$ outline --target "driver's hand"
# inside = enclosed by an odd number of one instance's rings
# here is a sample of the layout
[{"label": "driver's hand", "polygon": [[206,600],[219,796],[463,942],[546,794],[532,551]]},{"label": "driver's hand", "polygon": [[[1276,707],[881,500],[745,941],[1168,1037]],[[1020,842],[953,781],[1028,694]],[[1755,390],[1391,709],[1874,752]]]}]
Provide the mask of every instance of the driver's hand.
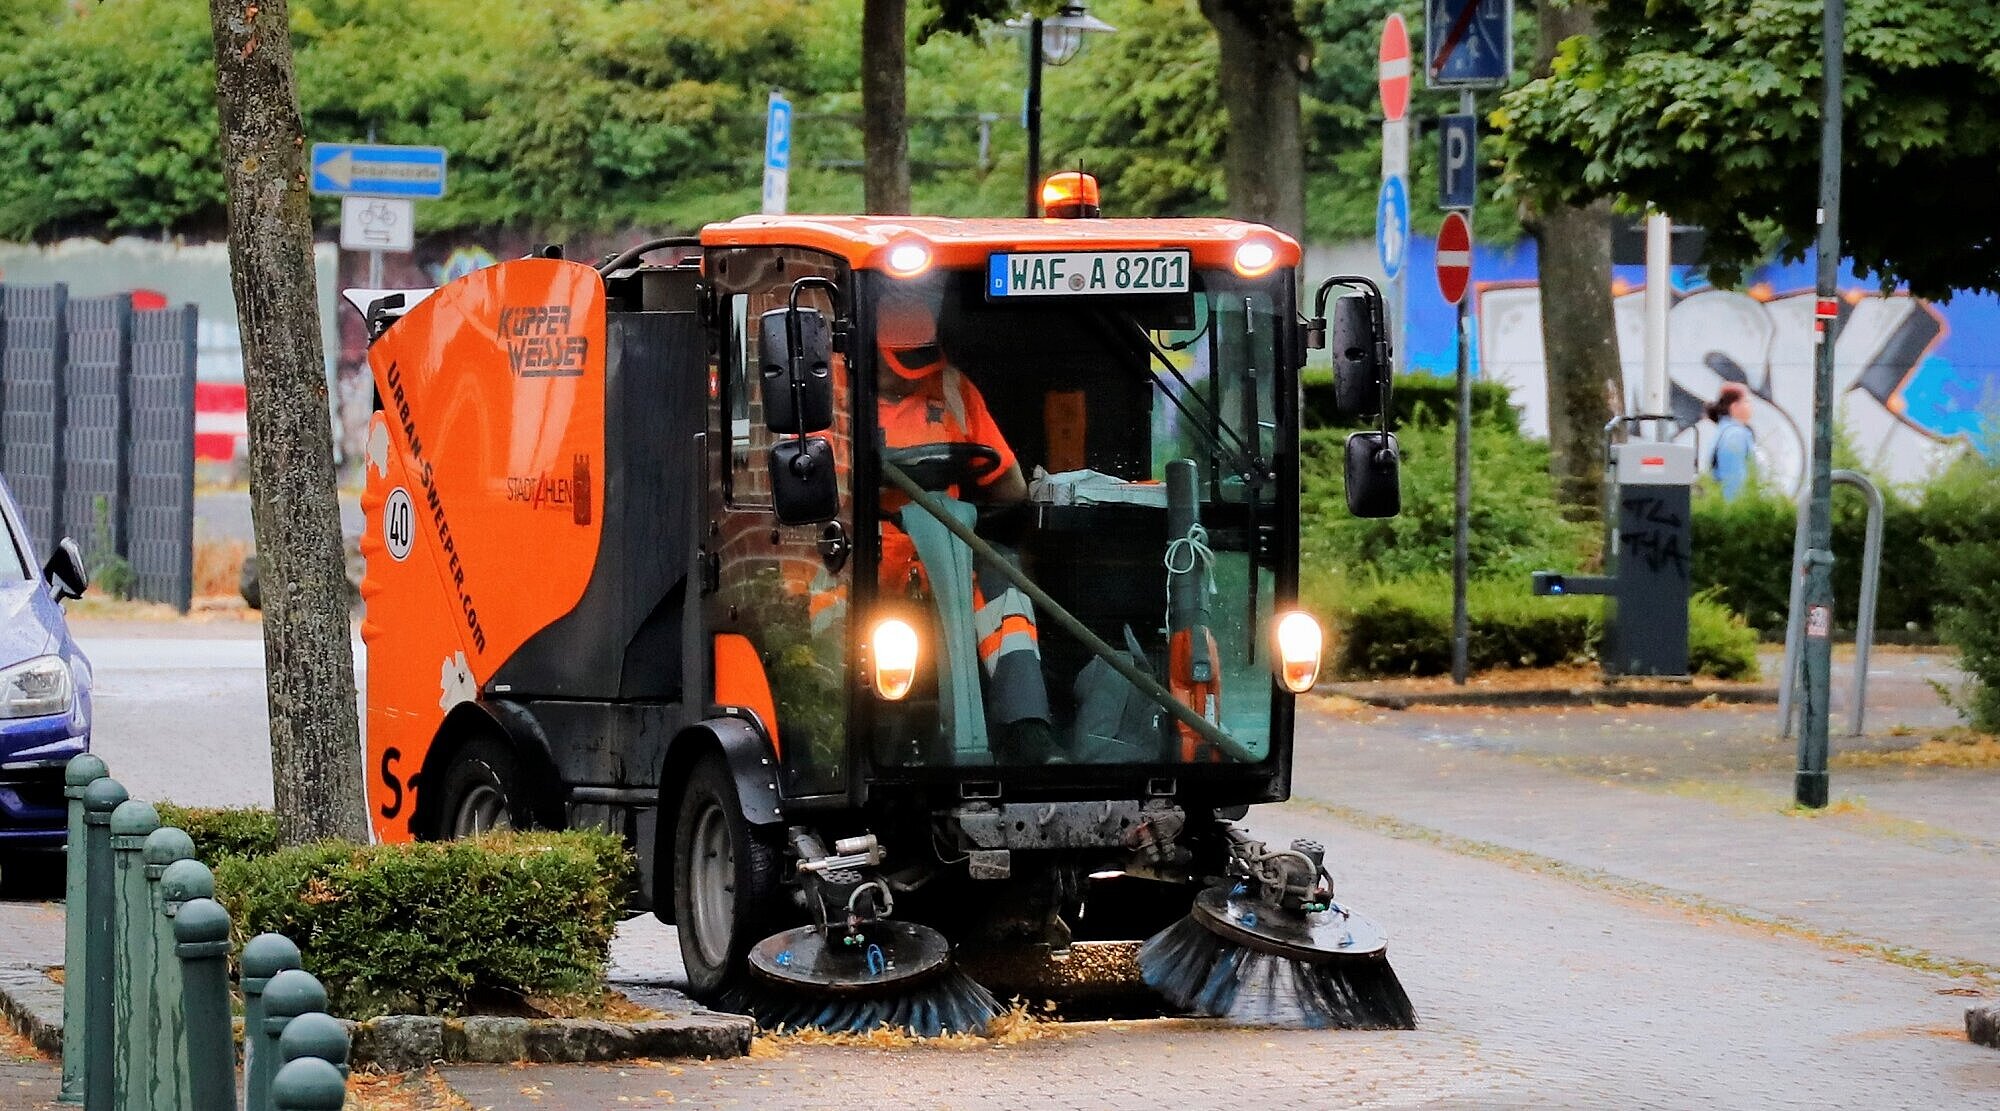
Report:
[{"label": "driver's hand", "polygon": [[967,493],[971,495],[968,500],[987,506],[1009,506],[1025,502],[1029,488],[1017,461],[998,477],[985,484],[976,484]]}]

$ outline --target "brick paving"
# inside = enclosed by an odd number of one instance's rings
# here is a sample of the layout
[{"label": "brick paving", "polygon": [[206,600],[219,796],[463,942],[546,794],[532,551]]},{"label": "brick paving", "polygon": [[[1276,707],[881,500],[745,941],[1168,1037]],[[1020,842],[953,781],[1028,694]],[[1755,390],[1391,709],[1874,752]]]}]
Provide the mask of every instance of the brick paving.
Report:
[{"label": "brick paving", "polygon": [[[747,1060],[639,1065],[450,1068],[445,1076],[475,1107],[573,1109],[624,1107],[1244,1108],[1266,1106],[1803,1107],[1944,1108],[2000,1106],[2000,1055],[1964,1040],[1966,1005],[2000,999],[2000,951],[1989,925],[2000,911],[2000,772],[1835,769],[1833,793],[1867,800],[1815,819],[1785,814],[1791,754],[1770,708],[1309,713],[1303,716],[1293,805],[1254,811],[1248,825],[1267,840],[1309,835],[1328,843],[1343,896],[1390,927],[1396,965],[1419,1009],[1421,1029],[1407,1034],[1238,1030],[1184,1020],[1075,1024],[1048,1039],[1001,1047],[876,1049],[781,1044]],[[119,760],[164,790],[198,789],[225,803],[266,791],[254,766],[263,738],[231,727],[207,731],[199,781],[174,772],[173,737],[124,731]],[[1834,746],[1908,744],[1888,729],[1950,722],[1923,680],[1941,675],[1938,657],[1907,652],[1877,658],[1868,739]],[[640,918],[620,929],[613,973],[636,993],[671,990],[681,979],[671,930]],[[36,903],[0,902],[0,961],[45,961],[61,944],[53,909]],[[32,1106],[54,1092],[54,1066],[0,1059],[0,1107]],[[132,674],[119,709],[138,721],[172,677]],[[1904,964],[1864,954],[1830,934],[1902,949]],[[212,677],[230,688],[251,683],[231,662]],[[1952,960],[1971,966],[1972,976],[1941,971]]]}]

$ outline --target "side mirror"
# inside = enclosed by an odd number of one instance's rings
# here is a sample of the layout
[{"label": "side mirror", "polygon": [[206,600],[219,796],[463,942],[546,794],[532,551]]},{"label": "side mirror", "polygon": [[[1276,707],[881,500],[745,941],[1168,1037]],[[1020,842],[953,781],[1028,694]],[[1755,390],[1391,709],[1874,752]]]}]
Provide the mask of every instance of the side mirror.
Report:
[{"label": "side mirror", "polygon": [[839,513],[839,498],[833,450],[830,440],[819,436],[806,436],[779,441],[772,446],[769,457],[769,473],[774,512],[779,522],[786,525],[806,525],[823,523],[835,519]]},{"label": "side mirror", "polygon": [[53,590],[57,600],[80,598],[88,587],[88,577],[84,569],[82,556],[78,545],[72,538],[64,537],[58,543],[43,568],[43,579]]},{"label": "side mirror", "polygon": [[831,372],[832,332],[826,317],[814,308],[793,308],[768,310],[759,318],[761,396],[765,425],[776,434],[804,434],[825,431],[833,421],[833,393]]},{"label": "side mirror", "polygon": [[1375,323],[1379,316],[1365,295],[1339,298],[1333,302],[1330,324],[1330,342],[1334,380],[1334,404],[1337,415],[1343,418],[1363,418],[1380,412],[1384,402],[1385,370],[1376,354],[1386,348],[1386,337],[1377,334]]},{"label": "side mirror", "polygon": [[1396,438],[1392,432],[1365,431],[1351,434],[1346,441],[1345,464],[1345,495],[1350,514],[1358,518],[1371,519],[1395,517],[1400,513],[1400,460]]}]

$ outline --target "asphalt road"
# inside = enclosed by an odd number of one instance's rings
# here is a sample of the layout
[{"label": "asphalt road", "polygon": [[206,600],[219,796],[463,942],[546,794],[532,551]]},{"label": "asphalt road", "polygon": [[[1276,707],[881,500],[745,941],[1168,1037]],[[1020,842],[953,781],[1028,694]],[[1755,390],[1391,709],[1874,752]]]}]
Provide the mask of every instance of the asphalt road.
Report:
[{"label": "asphalt road", "polygon": [[[1269,840],[1309,836],[1327,843],[1342,896],[1391,928],[1395,964],[1421,1014],[1417,1032],[1281,1032],[1166,1020],[1057,1025],[1043,1038],[998,1047],[886,1049],[767,1043],[749,1060],[594,1067],[450,1068],[445,1076],[477,1108],[724,1107],[1253,1107],[1266,1105],[1969,1108],[2000,1106],[2000,1055],[1963,1040],[1963,1008],[2000,987],[2000,814],[1993,809],[2000,771],[1835,768],[1836,812],[1806,819],[1785,811],[1790,745],[1773,739],[1770,709],[1381,712],[1320,705],[1302,717],[1294,803],[1253,811],[1247,825]],[[98,749],[137,795],[199,804],[269,802],[259,646],[252,627],[84,628],[99,683]],[[1876,680],[1878,734],[1840,749],[1908,744],[1890,730],[1948,721],[1924,680],[1941,674],[1936,660],[1887,656]],[[643,918],[622,931],[615,956],[619,975],[670,984],[680,977],[671,931]]]}]

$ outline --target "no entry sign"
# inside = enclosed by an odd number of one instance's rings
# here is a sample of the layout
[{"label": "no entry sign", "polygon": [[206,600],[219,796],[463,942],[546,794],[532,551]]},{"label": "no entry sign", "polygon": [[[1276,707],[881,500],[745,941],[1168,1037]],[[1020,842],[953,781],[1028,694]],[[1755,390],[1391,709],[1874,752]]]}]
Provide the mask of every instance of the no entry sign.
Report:
[{"label": "no entry sign", "polygon": [[1446,216],[1436,242],[1436,272],[1439,289],[1445,300],[1454,305],[1459,304],[1465,295],[1471,274],[1472,258],[1469,224],[1462,213],[1452,212]]},{"label": "no entry sign", "polygon": [[1403,120],[1408,107],[1411,77],[1411,64],[1407,26],[1401,13],[1392,13],[1384,23],[1378,54],[1378,89],[1381,107],[1386,121]]}]

